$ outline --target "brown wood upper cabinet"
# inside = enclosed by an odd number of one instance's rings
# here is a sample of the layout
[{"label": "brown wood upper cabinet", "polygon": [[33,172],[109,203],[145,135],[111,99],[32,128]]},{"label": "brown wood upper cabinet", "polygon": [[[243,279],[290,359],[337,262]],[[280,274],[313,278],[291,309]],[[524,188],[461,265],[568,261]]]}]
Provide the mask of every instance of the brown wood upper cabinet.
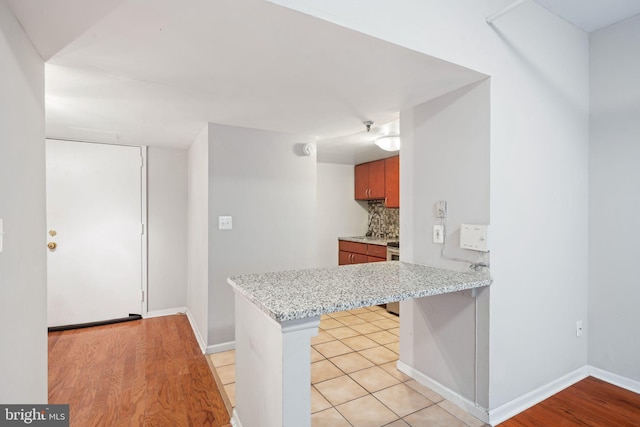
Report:
[{"label": "brown wood upper cabinet", "polygon": [[399,156],[389,158],[385,159],[385,206],[388,208],[399,208],[400,204],[399,181]]},{"label": "brown wood upper cabinet", "polygon": [[368,200],[383,199],[385,196],[385,163],[384,159],[382,160],[366,163],[355,166],[355,200]]},{"label": "brown wood upper cabinet", "polygon": [[386,199],[384,204],[388,207],[399,207],[399,155],[391,158],[356,165],[354,170],[355,190],[355,200],[375,200]]}]

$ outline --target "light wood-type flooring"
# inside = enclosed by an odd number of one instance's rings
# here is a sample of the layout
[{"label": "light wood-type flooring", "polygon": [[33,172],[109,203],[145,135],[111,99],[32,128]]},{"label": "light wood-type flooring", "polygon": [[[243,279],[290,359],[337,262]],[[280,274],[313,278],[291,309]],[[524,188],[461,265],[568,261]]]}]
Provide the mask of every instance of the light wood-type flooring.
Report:
[{"label": "light wood-type flooring", "polygon": [[186,316],[175,315],[104,326],[60,332],[49,333],[49,404],[70,404],[70,425],[80,427],[146,426],[170,426],[229,427],[229,416],[214,380],[208,364],[198,345]]},{"label": "light wood-type flooring", "polygon": [[[49,334],[49,403],[70,403],[71,426],[85,427],[116,426],[192,426],[229,427],[229,415],[205,358],[201,353],[186,316],[176,315],[105,326]],[[441,425],[452,426],[474,426],[483,424],[436,394],[395,370],[398,330],[393,317],[375,307],[323,316],[319,335],[312,341],[312,421],[314,427],[331,426],[387,425],[392,427]],[[589,377],[503,423],[500,427],[559,426],[640,426],[640,395]],[[224,386],[224,394],[231,406],[234,402],[235,355],[232,351],[208,356]]]},{"label": "light wood-type flooring", "polygon": [[640,395],[613,385],[593,377],[589,377],[567,388],[538,404],[499,425],[501,427],[559,426],[566,427],[635,427],[640,426]]}]

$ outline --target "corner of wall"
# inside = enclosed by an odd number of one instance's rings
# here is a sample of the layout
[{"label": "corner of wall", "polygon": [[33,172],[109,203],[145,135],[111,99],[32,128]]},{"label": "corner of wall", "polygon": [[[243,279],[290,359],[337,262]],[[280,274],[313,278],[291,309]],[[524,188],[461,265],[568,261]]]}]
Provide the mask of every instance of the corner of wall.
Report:
[{"label": "corner of wall", "polygon": [[47,305],[45,236],[46,235],[44,76],[44,63],[4,1],[0,1],[0,56],[2,60],[2,77],[0,81],[0,115],[2,123],[0,129],[0,216],[3,220],[3,248],[0,254],[0,288],[2,292],[0,303],[0,342],[4,345],[0,357],[0,402],[5,404],[14,403],[46,404],[48,395],[47,358]]},{"label": "corner of wall", "polygon": [[209,230],[209,189],[209,167],[208,152],[209,126],[207,123],[190,147],[187,154],[187,261],[187,312],[190,313],[190,318],[200,345],[204,352],[207,344],[206,337],[201,331],[207,331],[208,313],[208,306],[209,266],[208,262],[209,246],[208,242]]}]

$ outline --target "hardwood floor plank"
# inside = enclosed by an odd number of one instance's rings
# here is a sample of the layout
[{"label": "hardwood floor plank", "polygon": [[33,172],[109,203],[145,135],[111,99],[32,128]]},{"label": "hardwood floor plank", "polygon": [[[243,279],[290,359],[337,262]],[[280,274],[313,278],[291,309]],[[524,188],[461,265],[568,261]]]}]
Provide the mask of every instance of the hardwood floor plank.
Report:
[{"label": "hardwood floor plank", "polygon": [[636,427],[640,425],[640,395],[613,385],[593,377],[589,377],[556,394],[501,424],[500,427],[521,427],[542,426],[575,427]]},{"label": "hardwood floor plank", "polygon": [[184,314],[69,331],[54,332],[49,334],[49,403],[70,403],[70,426],[197,426],[222,427],[229,426],[229,417],[206,360],[199,347],[187,319]]},{"label": "hardwood floor plank", "polygon": [[[206,361],[200,358],[196,359],[191,358],[188,368],[189,373],[185,378],[183,385],[187,394],[199,397],[190,401],[189,408],[190,420],[196,425],[207,425],[211,415],[216,419],[228,419],[228,413],[210,370]],[[205,401],[212,402],[213,409],[212,414],[201,410],[204,406]]]}]

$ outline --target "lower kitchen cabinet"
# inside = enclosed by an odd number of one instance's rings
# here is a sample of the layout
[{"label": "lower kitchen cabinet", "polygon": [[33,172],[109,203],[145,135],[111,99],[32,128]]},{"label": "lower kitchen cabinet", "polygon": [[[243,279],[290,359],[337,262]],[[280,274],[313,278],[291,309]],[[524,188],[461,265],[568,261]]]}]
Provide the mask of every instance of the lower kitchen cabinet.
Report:
[{"label": "lower kitchen cabinet", "polygon": [[361,243],[339,240],[339,265],[358,264],[362,263],[386,261],[386,246],[376,245],[372,245]]},{"label": "lower kitchen cabinet", "polygon": [[339,265],[357,264],[362,263],[367,263],[368,259],[367,255],[343,251],[339,251]]}]

